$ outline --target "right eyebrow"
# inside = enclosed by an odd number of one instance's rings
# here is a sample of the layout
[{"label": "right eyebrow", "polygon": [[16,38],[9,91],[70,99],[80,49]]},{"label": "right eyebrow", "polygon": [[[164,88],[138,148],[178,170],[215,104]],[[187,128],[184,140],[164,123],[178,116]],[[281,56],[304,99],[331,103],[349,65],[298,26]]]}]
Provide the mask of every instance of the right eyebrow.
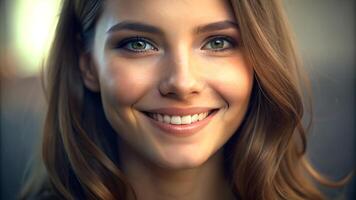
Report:
[{"label": "right eyebrow", "polygon": [[145,32],[154,34],[158,34],[163,35],[163,31],[156,27],[151,25],[145,24],[140,22],[128,21],[123,21],[116,24],[109,28],[106,32],[109,33],[117,31],[126,30],[130,30],[134,31]]},{"label": "right eyebrow", "polygon": [[225,21],[220,21],[212,23],[207,24],[202,26],[197,27],[196,30],[197,33],[201,33],[213,31],[228,29],[232,28],[233,29],[239,29],[239,25],[236,23],[232,21],[228,20],[223,20]]}]

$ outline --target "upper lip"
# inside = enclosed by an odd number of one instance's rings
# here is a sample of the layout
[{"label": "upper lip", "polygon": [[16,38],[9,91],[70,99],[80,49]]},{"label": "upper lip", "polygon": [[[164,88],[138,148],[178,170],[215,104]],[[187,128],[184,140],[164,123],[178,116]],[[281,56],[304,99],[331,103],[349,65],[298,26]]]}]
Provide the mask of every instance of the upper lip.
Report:
[{"label": "upper lip", "polygon": [[168,115],[173,116],[180,116],[191,115],[208,112],[215,110],[218,108],[204,107],[199,107],[185,108],[167,107],[165,108],[161,108],[146,110],[142,112],[155,113],[156,113]]}]

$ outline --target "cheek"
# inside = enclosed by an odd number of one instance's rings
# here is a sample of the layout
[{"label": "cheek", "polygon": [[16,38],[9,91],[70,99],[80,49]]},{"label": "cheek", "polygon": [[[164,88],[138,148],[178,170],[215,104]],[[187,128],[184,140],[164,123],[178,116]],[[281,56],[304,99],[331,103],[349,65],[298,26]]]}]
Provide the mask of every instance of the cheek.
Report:
[{"label": "cheek", "polygon": [[108,63],[103,67],[101,68],[100,75],[100,85],[102,93],[105,95],[112,101],[122,105],[131,105],[138,101],[142,97],[154,86],[155,80],[154,72],[150,71],[150,67],[145,67],[138,65],[131,64],[127,62],[115,60]]},{"label": "cheek", "polygon": [[251,93],[253,82],[253,70],[244,60],[241,55],[241,57],[222,59],[218,61],[215,61],[214,65],[220,68],[215,70],[211,71],[209,77],[214,77],[211,78],[209,83],[214,90],[219,93],[219,94],[228,104],[234,103],[237,101],[240,103],[248,103],[249,98]]}]

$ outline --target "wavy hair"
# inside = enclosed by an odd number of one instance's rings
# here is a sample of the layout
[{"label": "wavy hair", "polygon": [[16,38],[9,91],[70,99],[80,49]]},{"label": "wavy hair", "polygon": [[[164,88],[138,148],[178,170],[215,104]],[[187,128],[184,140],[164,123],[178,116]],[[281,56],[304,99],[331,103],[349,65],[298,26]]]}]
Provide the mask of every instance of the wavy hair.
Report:
[{"label": "wavy hair", "polygon": [[[248,111],[236,134],[225,144],[224,151],[226,172],[231,181],[232,191],[241,199],[265,200],[288,199],[325,199],[310,178],[313,177],[323,183],[327,183],[317,172],[313,170],[305,158],[307,129],[303,126],[302,119],[307,106],[303,102],[303,90],[305,81],[301,72],[301,64],[298,58],[280,1],[276,0],[229,0],[240,28],[243,49],[247,60],[254,70],[254,85]],[[64,0],[46,69],[45,86],[48,103],[48,107],[43,134],[42,157],[46,172],[40,184],[49,186],[35,189],[33,185],[28,185],[24,188],[21,199],[26,199],[32,194],[44,194],[47,187],[62,199],[126,199],[135,194],[120,168],[115,150],[117,136],[105,118],[99,93],[94,93],[85,88],[79,68],[79,55],[84,51],[90,50],[96,23],[101,14],[104,0]]]}]

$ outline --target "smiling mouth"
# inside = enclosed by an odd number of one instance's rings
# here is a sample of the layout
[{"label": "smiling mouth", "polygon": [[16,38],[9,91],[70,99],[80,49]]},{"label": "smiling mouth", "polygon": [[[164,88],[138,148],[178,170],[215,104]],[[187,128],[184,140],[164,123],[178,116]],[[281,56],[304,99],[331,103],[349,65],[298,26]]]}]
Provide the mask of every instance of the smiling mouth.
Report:
[{"label": "smiling mouth", "polygon": [[220,109],[212,109],[212,110],[205,112],[181,116],[177,115],[171,115],[160,113],[143,112],[145,115],[154,120],[165,124],[180,125],[185,125],[192,124],[196,123],[205,119],[219,110]]}]

